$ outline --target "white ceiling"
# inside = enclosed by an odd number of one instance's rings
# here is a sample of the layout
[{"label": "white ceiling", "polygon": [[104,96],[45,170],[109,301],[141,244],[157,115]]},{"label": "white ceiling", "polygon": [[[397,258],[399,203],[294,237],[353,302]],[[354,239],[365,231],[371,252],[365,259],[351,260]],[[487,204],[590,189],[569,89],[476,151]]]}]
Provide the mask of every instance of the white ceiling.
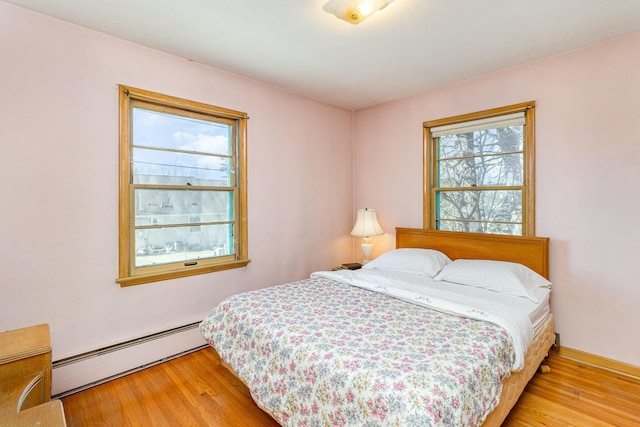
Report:
[{"label": "white ceiling", "polygon": [[261,81],[297,93],[349,109],[359,109],[422,92],[429,89],[624,35],[640,31],[640,0],[397,0],[379,13],[358,25],[350,25],[323,11],[324,0],[7,0],[11,3],[204,64]]}]

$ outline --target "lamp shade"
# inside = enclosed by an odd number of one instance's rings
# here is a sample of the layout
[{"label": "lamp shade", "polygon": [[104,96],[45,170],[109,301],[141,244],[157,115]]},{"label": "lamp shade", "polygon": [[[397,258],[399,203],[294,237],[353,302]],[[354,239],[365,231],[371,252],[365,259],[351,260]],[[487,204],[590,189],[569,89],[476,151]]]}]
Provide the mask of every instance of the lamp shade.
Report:
[{"label": "lamp shade", "polygon": [[351,232],[351,236],[366,237],[380,235],[384,233],[378,222],[376,212],[374,209],[368,209],[366,208],[357,210],[357,216],[355,224]]},{"label": "lamp shade", "polygon": [[357,24],[378,11],[384,8],[395,0],[329,0],[324,4],[323,9],[327,12],[333,14],[337,17],[345,21],[353,24]]}]

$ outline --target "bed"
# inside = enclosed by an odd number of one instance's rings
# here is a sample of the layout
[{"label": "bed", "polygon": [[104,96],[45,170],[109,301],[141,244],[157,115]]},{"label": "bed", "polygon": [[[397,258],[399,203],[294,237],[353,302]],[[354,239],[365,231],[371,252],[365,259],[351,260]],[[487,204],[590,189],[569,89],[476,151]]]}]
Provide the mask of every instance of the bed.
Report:
[{"label": "bed", "polygon": [[[346,425],[356,426],[395,425],[497,426],[501,424],[544,359],[555,338],[549,306],[550,284],[548,280],[548,238],[487,235],[404,228],[396,228],[396,250],[382,255],[359,271],[316,272],[308,279],[236,295],[220,303],[201,324],[202,335],[217,351],[226,367],[247,385],[255,402],[283,426]],[[504,268],[527,282],[524,288],[503,284]],[[471,282],[460,278],[472,273]]]}]

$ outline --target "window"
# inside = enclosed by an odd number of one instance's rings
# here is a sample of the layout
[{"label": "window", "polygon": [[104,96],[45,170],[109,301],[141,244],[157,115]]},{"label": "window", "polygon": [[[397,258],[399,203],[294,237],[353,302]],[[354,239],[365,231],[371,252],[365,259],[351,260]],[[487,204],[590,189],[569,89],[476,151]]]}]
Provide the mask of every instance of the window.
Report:
[{"label": "window", "polygon": [[120,142],[119,283],[126,286],[246,266],[248,262],[246,210],[246,113],[239,112],[120,85],[119,89],[120,97]]},{"label": "window", "polygon": [[525,103],[448,118],[424,122],[424,177],[425,181],[424,208],[424,228],[456,231],[516,235],[535,235],[534,200],[534,112],[535,102]]}]

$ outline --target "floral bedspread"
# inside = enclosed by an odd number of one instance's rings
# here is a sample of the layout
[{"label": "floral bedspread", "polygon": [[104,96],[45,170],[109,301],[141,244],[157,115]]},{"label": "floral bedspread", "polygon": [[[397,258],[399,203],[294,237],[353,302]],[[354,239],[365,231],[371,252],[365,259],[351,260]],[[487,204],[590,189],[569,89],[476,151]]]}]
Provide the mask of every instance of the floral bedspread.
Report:
[{"label": "floral bedspread", "polygon": [[229,297],[213,310],[200,326],[203,335],[223,359],[248,386],[255,402],[285,426],[479,426],[498,403],[503,381],[510,373],[514,358],[511,339],[503,328],[492,323],[446,314],[323,277],[317,277]]}]

